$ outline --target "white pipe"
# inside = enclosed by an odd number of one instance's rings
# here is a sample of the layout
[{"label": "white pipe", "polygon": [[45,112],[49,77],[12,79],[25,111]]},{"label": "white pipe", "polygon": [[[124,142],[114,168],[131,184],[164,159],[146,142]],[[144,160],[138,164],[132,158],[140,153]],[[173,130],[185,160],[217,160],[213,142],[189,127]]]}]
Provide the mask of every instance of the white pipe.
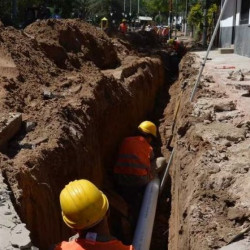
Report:
[{"label": "white pipe", "polygon": [[165,170],[164,175],[161,182],[160,187],[160,193],[162,192],[165,186],[165,185],[167,178],[169,170],[169,168],[172,162],[174,152],[174,148],[171,153],[170,158],[168,162],[168,164]]},{"label": "white pipe", "polygon": [[160,184],[160,182],[159,178],[154,178],[147,186],[145,191],[141,208],[139,218],[137,224],[135,233],[133,241],[133,245],[136,250],[149,250],[151,241],[153,227],[157,204]]},{"label": "white pipe", "polygon": [[220,16],[219,17],[215,28],[211,39],[210,42],[209,46],[207,50],[207,52],[202,64],[201,65],[199,72],[198,77],[191,94],[190,101],[192,102],[194,96],[196,92],[197,86],[199,85],[201,76],[205,66],[208,56],[214,41],[216,35],[219,27],[220,23],[221,20],[227,5],[228,1],[229,0],[225,0],[224,4],[221,10]]}]

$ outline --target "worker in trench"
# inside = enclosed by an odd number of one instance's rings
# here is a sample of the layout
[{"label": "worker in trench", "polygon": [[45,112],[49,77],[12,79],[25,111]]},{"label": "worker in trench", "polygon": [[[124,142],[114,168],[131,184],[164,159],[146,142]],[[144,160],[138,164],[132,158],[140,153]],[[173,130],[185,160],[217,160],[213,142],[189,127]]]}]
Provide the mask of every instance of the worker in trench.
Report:
[{"label": "worker in trench", "polygon": [[125,245],[110,234],[107,217],[109,213],[109,203],[107,198],[94,184],[87,180],[82,179],[71,182],[61,191],[60,198],[60,202],[62,213],[62,217],[65,224],[76,232],[77,234],[71,238],[69,242],[64,241],[55,246],[54,250],[108,250],[106,249],[115,250],[134,250],[133,245],[127,246]]},{"label": "worker in trench", "polygon": [[138,127],[137,135],[132,137],[128,137],[123,140],[120,147],[117,161],[114,168],[114,173],[118,191],[128,204],[130,213],[129,211],[130,216],[129,220],[131,224],[132,230],[136,229],[135,228],[141,205],[145,188],[148,183],[166,166],[166,161],[164,157],[159,157],[155,159],[154,156],[153,149],[151,145],[153,141],[157,136],[157,129],[155,124],[149,121],[143,121]]},{"label": "worker in trench", "polygon": [[120,25],[119,26],[119,31],[124,34],[126,34],[128,29],[127,20],[126,19],[122,19],[122,21]]},{"label": "worker in trench", "polygon": [[173,49],[173,50],[176,54],[179,61],[180,61],[182,57],[186,54],[186,48],[183,42],[176,39],[176,38],[174,39],[169,39],[167,43],[168,47],[172,49]]}]

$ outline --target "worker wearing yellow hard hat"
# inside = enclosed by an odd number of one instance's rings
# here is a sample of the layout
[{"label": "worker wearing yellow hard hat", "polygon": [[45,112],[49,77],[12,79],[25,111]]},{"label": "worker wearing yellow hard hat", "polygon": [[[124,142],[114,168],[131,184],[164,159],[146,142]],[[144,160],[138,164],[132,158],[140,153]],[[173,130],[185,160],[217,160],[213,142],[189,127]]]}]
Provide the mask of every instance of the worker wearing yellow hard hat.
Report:
[{"label": "worker wearing yellow hard hat", "polygon": [[151,161],[153,158],[153,149],[150,144],[154,140],[152,139],[157,137],[157,130],[156,126],[153,122],[149,121],[143,121],[138,127],[138,131],[137,136],[128,137],[124,139],[120,147],[118,158],[114,170],[116,176],[119,184],[123,186],[144,186],[151,180],[153,175],[151,169]]},{"label": "worker wearing yellow hard hat", "polygon": [[136,136],[126,137],[121,143],[116,163],[114,169],[114,173],[117,185],[117,188],[126,201],[132,206],[133,206],[134,220],[135,221],[140,209],[140,203],[142,199],[142,195],[147,184],[151,181],[155,174],[166,166],[166,162],[165,158],[161,157],[154,159],[153,149],[151,145],[153,139],[157,137],[157,130],[156,126],[153,122],[149,121],[144,121],[139,124],[137,134]]},{"label": "worker wearing yellow hard hat", "polygon": [[67,226],[75,230],[78,234],[78,238],[68,242],[64,241],[59,244],[55,247],[55,250],[67,250],[71,249],[78,250],[102,250],[106,249],[119,250],[134,250],[133,246],[127,246],[110,235],[107,219],[107,214],[109,207],[109,203],[107,198],[94,184],[87,180],[83,179],[70,182],[61,192],[60,197],[60,202],[63,220]]},{"label": "worker wearing yellow hard hat", "polygon": [[122,21],[119,27],[119,31],[124,34],[127,33],[128,27],[126,21],[127,23],[126,19],[122,19]]},{"label": "worker wearing yellow hard hat", "polygon": [[104,16],[101,20],[101,29],[104,30],[108,28],[108,19],[105,17]]},{"label": "worker wearing yellow hard hat", "polygon": [[139,130],[146,135],[151,135],[155,137],[157,137],[157,129],[154,123],[153,123],[149,121],[145,121],[141,123],[138,127]]}]

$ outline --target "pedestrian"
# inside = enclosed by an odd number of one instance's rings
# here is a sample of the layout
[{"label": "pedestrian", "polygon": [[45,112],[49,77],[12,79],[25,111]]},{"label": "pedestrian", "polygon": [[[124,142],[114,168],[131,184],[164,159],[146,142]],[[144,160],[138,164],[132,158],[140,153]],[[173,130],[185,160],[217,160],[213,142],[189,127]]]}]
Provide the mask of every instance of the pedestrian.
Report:
[{"label": "pedestrian", "polygon": [[160,157],[155,160],[153,150],[151,144],[157,136],[157,129],[154,123],[148,121],[144,121],[139,125],[138,130],[138,135],[131,137],[126,137],[122,142],[119,150],[118,157],[117,161],[114,168],[114,173],[117,185],[118,190],[125,200],[126,200],[130,207],[131,212],[131,216],[130,221],[133,228],[134,228],[139,213],[144,191],[146,186],[156,175],[156,174],[166,166],[166,161],[164,157]]},{"label": "pedestrian", "polygon": [[59,8],[55,8],[54,11],[54,15],[53,13],[52,18],[57,19],[61,19],[60,11]]},{"label": "pedestrian", "polygon": [[107,198],[94,184],[87,180],[82,179],[71,182],[61,191],[60,198],[60,202],[62,213],[62,217],[65,224],[76,232],[77,236],[72,240],[68,242],[64,241],[57,245],[54,250],[130,250],[134,250],[133,245],[127,246],[125,245],[110,234],[107,218],[107,216],[109,209],[109,203]]}]

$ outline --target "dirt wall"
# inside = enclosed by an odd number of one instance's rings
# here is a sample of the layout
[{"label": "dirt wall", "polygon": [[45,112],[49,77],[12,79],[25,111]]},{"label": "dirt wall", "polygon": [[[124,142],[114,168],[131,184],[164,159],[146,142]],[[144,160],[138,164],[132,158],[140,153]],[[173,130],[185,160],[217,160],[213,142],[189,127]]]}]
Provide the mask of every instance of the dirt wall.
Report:
[{"label": "dirt wall", "polygon": [[[10,74],[1,78],[1,109],[7,112],[11,110],[21,112],[23,117],[23,127],[13,140],[9,142],[6,150],[1,152],[1,169],[13,193],[17,211],[31,232],[32,241],[41,249],[47,249],[49,245],[68,238],[70,232],[62,222],[60,213],[58,196],[61,190],[69,181],[80,178],[86,178],[94,182],[97,186],[106,190],[112,189],[112,169],[118,145],[123,137],[134,132],[138,123],[146,117],[153,108],[157,92],[164,83],[165,75],[161,60],[157,58],[140,58],[134,54],[119,64],[117,50],[108,38],[98,31],[95,36],[88,25],[77,31],[78,39],[83,42],[78,51],[67,51],[65,43],[58,45],[61,38],[60,34],[61,26],[71,34],[76,30],[74,21],[69,20],[56,28],[57,36],[53,37],[53,45],[43,46],[49,43],[36,34],[51,31],[51,27],[56,27],[58,21],[53,20],[54,24],[42,22],[26,29],[24,33],[13,29],[3,28],[0,33],[2,51],[14,62],[15,75]],[[110,49],[105,52],[96,49],[97,54],[80,57],[87,46],[83,41],[88,31],[95,37],[99,48],[106,49],[102,44],[108,43],[114,54],[102,67],[96,59],[101,52],[103,57]],[[66,57],[63,67],[58,61],[48,56],[47,46],[62,48]],[[81,59],[77,65],[71,63],[74,57]],[[17,44],[14,48],[10,43],[14,39]]]},{"label": "dirt wall", "polygon": [[[202,78],[193,102],[190,102],[190,97],[200,64],[200,60],[195,54],[188,54],[183,60],[180,66],[180,77],[170,89],[171,100],[165,111],[168,115],[160,129],[166,148],[170,146],[174,147],[175,151],[173,162],[170,171],[172,182],[171,193],[172,197],[171,206],[171,215],[169,223],[169,250],[200,249],[208,250],[213,249],[218,249],[228,243],[243,229],[249,227],[249,200],[248,196],[249,188],[246,183],[249,178],[249,153],[247,149],[249,142],[249,116],[247,111],[237,102],[247,100],[237,95],[234,87],[226,84],[227,80],[219,78],[220,72],[211,74],[214,69],[213,64],[208,67]],[[175,123],[173,128],[174,113],[178,110]]]}]

